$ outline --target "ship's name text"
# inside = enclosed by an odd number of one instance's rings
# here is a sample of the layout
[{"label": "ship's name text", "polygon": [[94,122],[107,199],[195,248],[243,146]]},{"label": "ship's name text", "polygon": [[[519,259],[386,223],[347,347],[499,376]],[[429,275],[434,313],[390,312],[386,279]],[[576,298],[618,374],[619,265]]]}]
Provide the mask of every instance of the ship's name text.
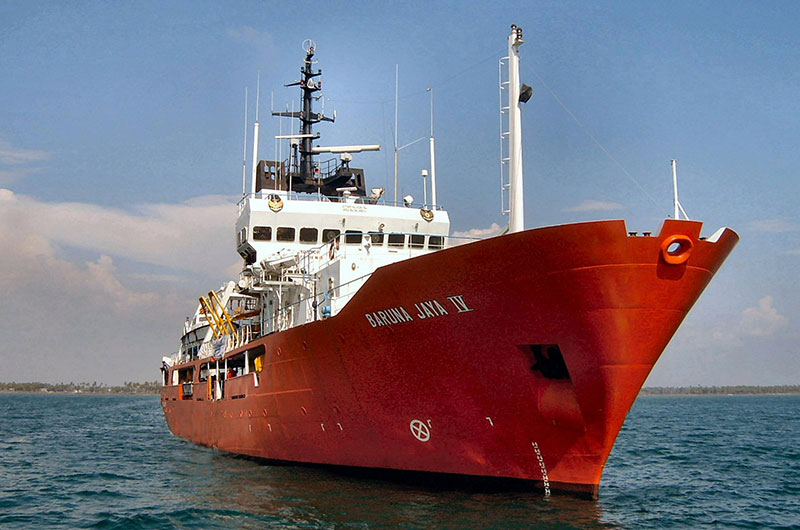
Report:
[{"label": "ship's name text", "polygon": [[366,319],[373,328],[414,321],[440,317],[452,314],[458,314],[474,311],[464,299],[463,295],[446,296],[446,302],[441,302],[435,299],[417,302],[413,304],[413,308],[410,313],[404,306],[392,307],[364,314]]}]

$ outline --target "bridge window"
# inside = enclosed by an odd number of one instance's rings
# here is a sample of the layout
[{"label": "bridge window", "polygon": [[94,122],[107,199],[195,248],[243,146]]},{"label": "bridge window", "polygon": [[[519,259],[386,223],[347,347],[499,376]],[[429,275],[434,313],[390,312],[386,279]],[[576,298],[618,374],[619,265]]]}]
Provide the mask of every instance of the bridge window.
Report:
[{"label": "bridge window", "polygon": [[424,246],[425,236],[421,234],[411,234],[410,237],[410,248],[423,248]]},{"label": "bridge window", "polygon": [[362,240],[362,232],[358,231],[351,231],[349,230],[345,232],[345,244],[360,244]]},{"label": "bridge window", "polygon": [[389,246],[398,247],[403,247],[405,244],[405,234],[392,233],[388,235],[388,242]]},{"label": "bridge window", "polygon": [[318,228],[301,228],[299,234],[300,242],[305,243],[317,243],[318,239]]},{"label": "bridge window", "polygon": [[374,245],[381,246],[383,245],[384,237],[384,233],[376,232],[373,232],[369,233],[371,239],[371,243]]},{"label": "bridge window", "polygon": [[293,242],[295,239],[295,227],[278,227],[276,231],[276,237],[278,241]]},{"label": "bridge window", "polygon": [[325,243],[329,242],[334,239],[338,238],[339,234],[340,236],[340,231],[337,229],[324,229],[322,235],[323,233],[323,242]]},{"label": "bridge window", "polygon": [[429,238],[428,247],[431,249],[442,249],[444,246],[444,236],[430,236]]},{"label": "bridge window", "polygon": [[[267,241],[272,240],[272,227],[266,226],[254,226],[252,232],[254,240]],[[243,240],[245,239],[243,233]]]}]

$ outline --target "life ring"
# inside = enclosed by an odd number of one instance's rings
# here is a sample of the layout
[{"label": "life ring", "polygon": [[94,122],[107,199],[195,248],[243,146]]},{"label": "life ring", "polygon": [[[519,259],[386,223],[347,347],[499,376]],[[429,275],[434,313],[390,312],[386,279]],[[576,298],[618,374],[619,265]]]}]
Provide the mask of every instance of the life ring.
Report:
[{"label": "life ring", "polygon": [[329,253],[329,259],[332,260],[334,259],[335,255],[338,250],[340,245],[338,237],[337,239],[331,240],[330,244]]},{"label": "life ring", "polygon": [[[665,239],[661,245],[661,254],[665,262],[672,265],[679,265],[684,263],[689,259],[693,246],[692,240],[688,236],[679,234],[673,234]],[[674,244],[678,244],[678,247],[671,251],[669,250]]]}]

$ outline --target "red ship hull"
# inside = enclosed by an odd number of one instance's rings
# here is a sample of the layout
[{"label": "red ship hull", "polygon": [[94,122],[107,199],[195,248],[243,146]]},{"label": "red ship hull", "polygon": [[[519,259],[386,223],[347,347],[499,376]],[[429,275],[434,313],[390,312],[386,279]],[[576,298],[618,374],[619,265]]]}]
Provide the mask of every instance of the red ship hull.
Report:
[{"label": "red ship hull", "polygon": [[[535,229],[452,248],[379,268],[338,315],[267,336],[225,355],[265,347],[263,370],[225,381],[225,399],[207,400],[204,391],[187,400],[177,385],[163,387],[162,404],[171,432],[190,441],[234,453],[273,460],[530,480],[534,487],[597,494],[603,468],[625,418],[648,374],[697,298],[739,239],[728,228],[713,242],[700,239],[701,222],[667,220],[658,237],[628,236],[623,221],[604,221]],[[668,239],[684,241],[677,257],[667,252]]]}]

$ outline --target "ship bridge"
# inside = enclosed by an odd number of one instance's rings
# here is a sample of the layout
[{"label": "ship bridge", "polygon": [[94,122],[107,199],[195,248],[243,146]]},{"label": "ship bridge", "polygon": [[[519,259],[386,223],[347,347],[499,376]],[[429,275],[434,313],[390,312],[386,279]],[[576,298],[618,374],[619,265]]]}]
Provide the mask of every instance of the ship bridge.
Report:
[{"label": "ship bridge", "polygon": [[277,331],[337,314],[378,267],[443,249],[447,243],[450,222],[446,211],[413,204],[398,206],[346,193],[336,198],[276,190],[264,190],[242,199],[236,229],[237,249],[244,261],[238,285],[242,292],[259,298],[263,319],[259,328],[265,332]]},{"label": "ship bridge", "polygon": [[[336,246],[366,245],[373,252],[386,257],[388,263],[427,251],[443,249],[449,232],[449,217],[446,210],[411,204],[401,207],[357,196],[330,197],[275,190],[267,190],[243,198],[239,205],[239,215],[236,225],[236,237],[237,251],[248,266],[281,252],[306,252],[332,242]],[[397,259],[389,258],[396,253]]]}]

